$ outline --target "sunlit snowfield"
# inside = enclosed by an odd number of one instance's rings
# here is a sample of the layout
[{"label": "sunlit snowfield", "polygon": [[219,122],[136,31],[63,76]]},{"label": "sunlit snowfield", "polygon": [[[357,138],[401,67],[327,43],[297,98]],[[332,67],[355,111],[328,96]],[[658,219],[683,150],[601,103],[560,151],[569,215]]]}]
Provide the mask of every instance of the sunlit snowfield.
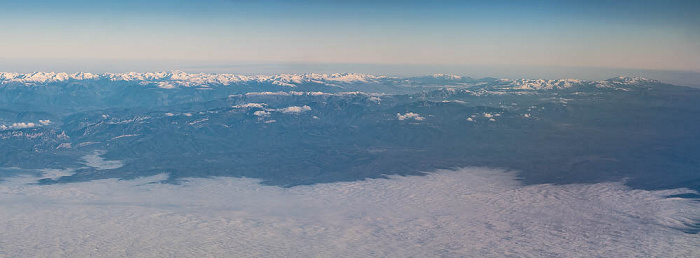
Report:
[{"label": "sunlit snowfield", "polygon": [[700,255],[700,204],[696,190],[700,190],[700,113],[700,90],[639,78],[620,77],[603,81],[559,80],[507,80],[440,75],[405,78],[356,74],[251,76],[166,72],[160,73],[92,74],[35,73],[29,74],[0,73],[0,256],[18,257],[173,256],[325,256],[451,256],[652,256],[671,257]]}]

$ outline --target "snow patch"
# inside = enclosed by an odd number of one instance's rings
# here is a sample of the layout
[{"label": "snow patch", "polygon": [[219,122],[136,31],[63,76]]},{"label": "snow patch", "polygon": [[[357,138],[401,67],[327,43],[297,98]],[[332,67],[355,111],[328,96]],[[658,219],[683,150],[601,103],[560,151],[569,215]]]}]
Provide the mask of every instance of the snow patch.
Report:
[{"label": "snow patch", "polygon": [[306,105],[302,106],[292,106],[284,108],[278,109],[276,110],[278,111],[287,114],[296,114],[311,110],[311,107],[310,107]]},{"label": "snow patch", "polygon": [[231,107],[234,108],[239,109],[250,108],[263,108],[268,104],[262,103],[245,103],[247,104],[235,105]]},{"label": "snow patch", "polygon": [[255,116],[262,117],[266,117],[270,115],[270,112],[262,110],[258,110],[260,111],[256,111],[253,113]]},{"label": "snow patch", "polygon": [[421,121],[425,120],[425,118],[420,116],[419,114],[411,112],[410,112],[403,114],[397,113],[396,115],[398,120],[402,121],[406,120],[410,120],[412,119],[416,121]]}]

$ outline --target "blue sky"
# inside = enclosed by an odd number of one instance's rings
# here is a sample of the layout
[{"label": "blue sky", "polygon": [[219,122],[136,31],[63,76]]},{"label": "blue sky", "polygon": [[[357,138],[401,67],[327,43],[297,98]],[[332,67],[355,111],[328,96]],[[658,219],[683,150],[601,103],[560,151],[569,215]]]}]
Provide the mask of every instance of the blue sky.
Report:
[{"label": "blue sky", "polygon": [[0,1],[3,7],[0,57],[4,62],[2,69],[22,69],[33,66],[60,69],[98,70],[107,67],[129,69],[185,67],[189,64],[219,67],[252,64],[346,65],[351,64],[467,67],[471,66],[546,67],[598,67],[624,69],[700,71],[700,1],[345,1],[225,1],[221,0],[179,1],[86,1],[82,0],[56,1],[23,0],[19,1]]}]

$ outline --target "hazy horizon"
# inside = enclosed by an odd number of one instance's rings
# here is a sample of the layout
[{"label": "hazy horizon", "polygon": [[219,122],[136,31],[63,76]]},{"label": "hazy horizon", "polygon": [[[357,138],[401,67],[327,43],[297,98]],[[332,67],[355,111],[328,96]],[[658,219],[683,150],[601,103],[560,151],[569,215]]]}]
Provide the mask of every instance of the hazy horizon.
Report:
[{"label": "hazy horizon", "polygon": [[70,63],[84,59],[81,69],[90,70],[118,66],[133,69],[176,62],[211,64],[300,64],[308,66],[319,64],[362,64],[375,66],[587,67],[602,67],[613,69],[687,71],[700,72],[700,19],[696,14],[700,6],[697,1],[594,1],[559,1],[553,2],[531,1],[508,2],[494,1],[441,1],[428,3],[421,1],[354,1],[350,3],[330,3],[319,1],[176,1],[105,1],[95,2],[80,0],[61,1],[30,0],[3,4],[5,13],[3,20],[9,24],[0,34],[5,40],[0,58],[10,63],[19,60],[30,66],[43,66],[35,60],[51,60],[55,63]]},{"label": "hazy horizon", "polygon": [[375,64],[342,64],[274,63],[247,63],[236,64],[183,61],[143,62],[133,66],[134,61],[123,61],[79,60],[67,61],[55,60],[31,61],[9,60],[5,59],[0,66],[0,72],[30,73],[35,72],[59,72],[74,73],[79,72],[102,73],[174,71],[181,71],[189,73],[222,73],[252,75],[292,74],[313,73],[357,73],[403,77],[420,76],[436,74],[449,74],[479,78],[488,77],[510,79],[564,79],[603,80],[619,76],[634,77],[642,77],[682,86],[700,87],[700,72],[690,71],[658,70],[631,69],[596,67],[569,67],[523,66],[443,65],[397,65]]}]

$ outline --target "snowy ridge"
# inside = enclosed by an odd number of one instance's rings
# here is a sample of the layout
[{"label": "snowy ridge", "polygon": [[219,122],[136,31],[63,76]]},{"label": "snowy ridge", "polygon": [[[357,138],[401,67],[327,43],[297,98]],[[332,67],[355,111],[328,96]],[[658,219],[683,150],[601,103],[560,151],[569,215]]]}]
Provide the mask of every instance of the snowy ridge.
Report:
[{"label": "snowy ridge", "polygon": [[595,83],[595,86],[600,88],[609,87],[613,88],[617,86],[628,86],[641,85],[651,83],[660,83],[660,81],[648,79],[641,77],[625,77],[621,76],[619,77],[613,78],[603,81],[599,81]]},{"label": "snowy ridge", "polygon": [[64,81],[73,80],[93,80],[98,79],[102,76],[98,75],[89,73],[84,73],[82,72],[70,74],[66,73],[46,72],[38,72],[22,74],[16,73],[0,72],[0,83],[18,82],[25,83],[47,83]]},{"label": "snowy ridge", "polygon": [[13,82],[18,83],[23,83],[29,85],[70,81],[98,80],[121,81],[132,81],[139,82],[143,84],[155,84],[161,88],[190,87],[212,85],[230,85],[234,84],[255,82],[260,83],[269,83],[277,85],[294,87],[298,84],[305,83],[318,83],[322,84],[337,83],[370,83],[386,77],[370,75],[350,73],[320,74],[291,74],[269,75],[257,75],[253,76],[229,74],[211,74],[201,73],[191,74],[179,71],[173,71],[171,72],[157,72],[137,73],[139,72],[94,74],[88,73],[73,73],[39,72],[22,74],[16,73],[0,73],[0,84],[4,84]]},{"label": "snowy ridge", "polygon": [[556,90],[580,87],[612,88],[614,89],[625,90],[631,86],[640,86],[652,83],[661,83],[656,80],[652,80],[640,77],[624,77],[620,77],[612,78],[607,80],[597,81],[590,81],[574,79],[518,79],[514,80],[508,79],[501,79],[496,81],[495,87],[500,89],[523,90],[527,91],[532,90]]},{"label": "snowy ridge", "polygon": [[444,74],[433,74],[432,77],[437,79],[454,80],[460,80],[466,77],[456,75]]},{"label": "snowy ridge", "polygon": [[[398,78],[393,77],[351,73],[319,74],[312,73],[302,74],[254,75],[187,73],[180,71],[173,71],[169,72],[151,72],[141,73],[137,72],[93,74],[89,73],[74,73],[38,72],[22,74],[16,73],[0,73],[0,85],[11,83],[22,83],[29,86],[41,84],[76,81],[93,81],[106,80],[116,82],[120,81],[127,82],[136,82],[143,85],[154,85],[160,88],[171,89],[182,87],[196,87],[223,86],[252,83],[266,83],[280,86],[293,87],[306,83],[313,83],[334,86],[345,84],[378,83],[388,83],[408,84],[432,78],[456,82],[472,78],[455,75],[439,74],[422,77]],[[502,79],[491,82],[484,81],[472,85],[486,85],[498,89],[505,89],[522,91],[566,89],[583,86],[591,86],[599,88],[626,88],[630,86],[660,82],[639,77],[617,77],[601,81],[590,81],[574,79]]]},{"label": "snowy ridge", "polygon": [[[332,93],[313,91],[304,92],[296,91],[291,91],[287,92],[281,91],[276,92],[249,92],[244,95],[247,96],[365,96],[376,97],[386,95],[381,93],[369,93],[357,91],[349,92],[342,92]],[[241,95],[232,95],[228,97],[236,97]]]},{"label": "snowy ridge", "polygon": [[503,85],[508,86],[513,89],[528,90],[548,90],[557,89],[570,88],[574,86],[582,84],[583,80],[569,79],[548,80],[542,79],[520,79],[516,80],[502,79],[498,81]]}]

